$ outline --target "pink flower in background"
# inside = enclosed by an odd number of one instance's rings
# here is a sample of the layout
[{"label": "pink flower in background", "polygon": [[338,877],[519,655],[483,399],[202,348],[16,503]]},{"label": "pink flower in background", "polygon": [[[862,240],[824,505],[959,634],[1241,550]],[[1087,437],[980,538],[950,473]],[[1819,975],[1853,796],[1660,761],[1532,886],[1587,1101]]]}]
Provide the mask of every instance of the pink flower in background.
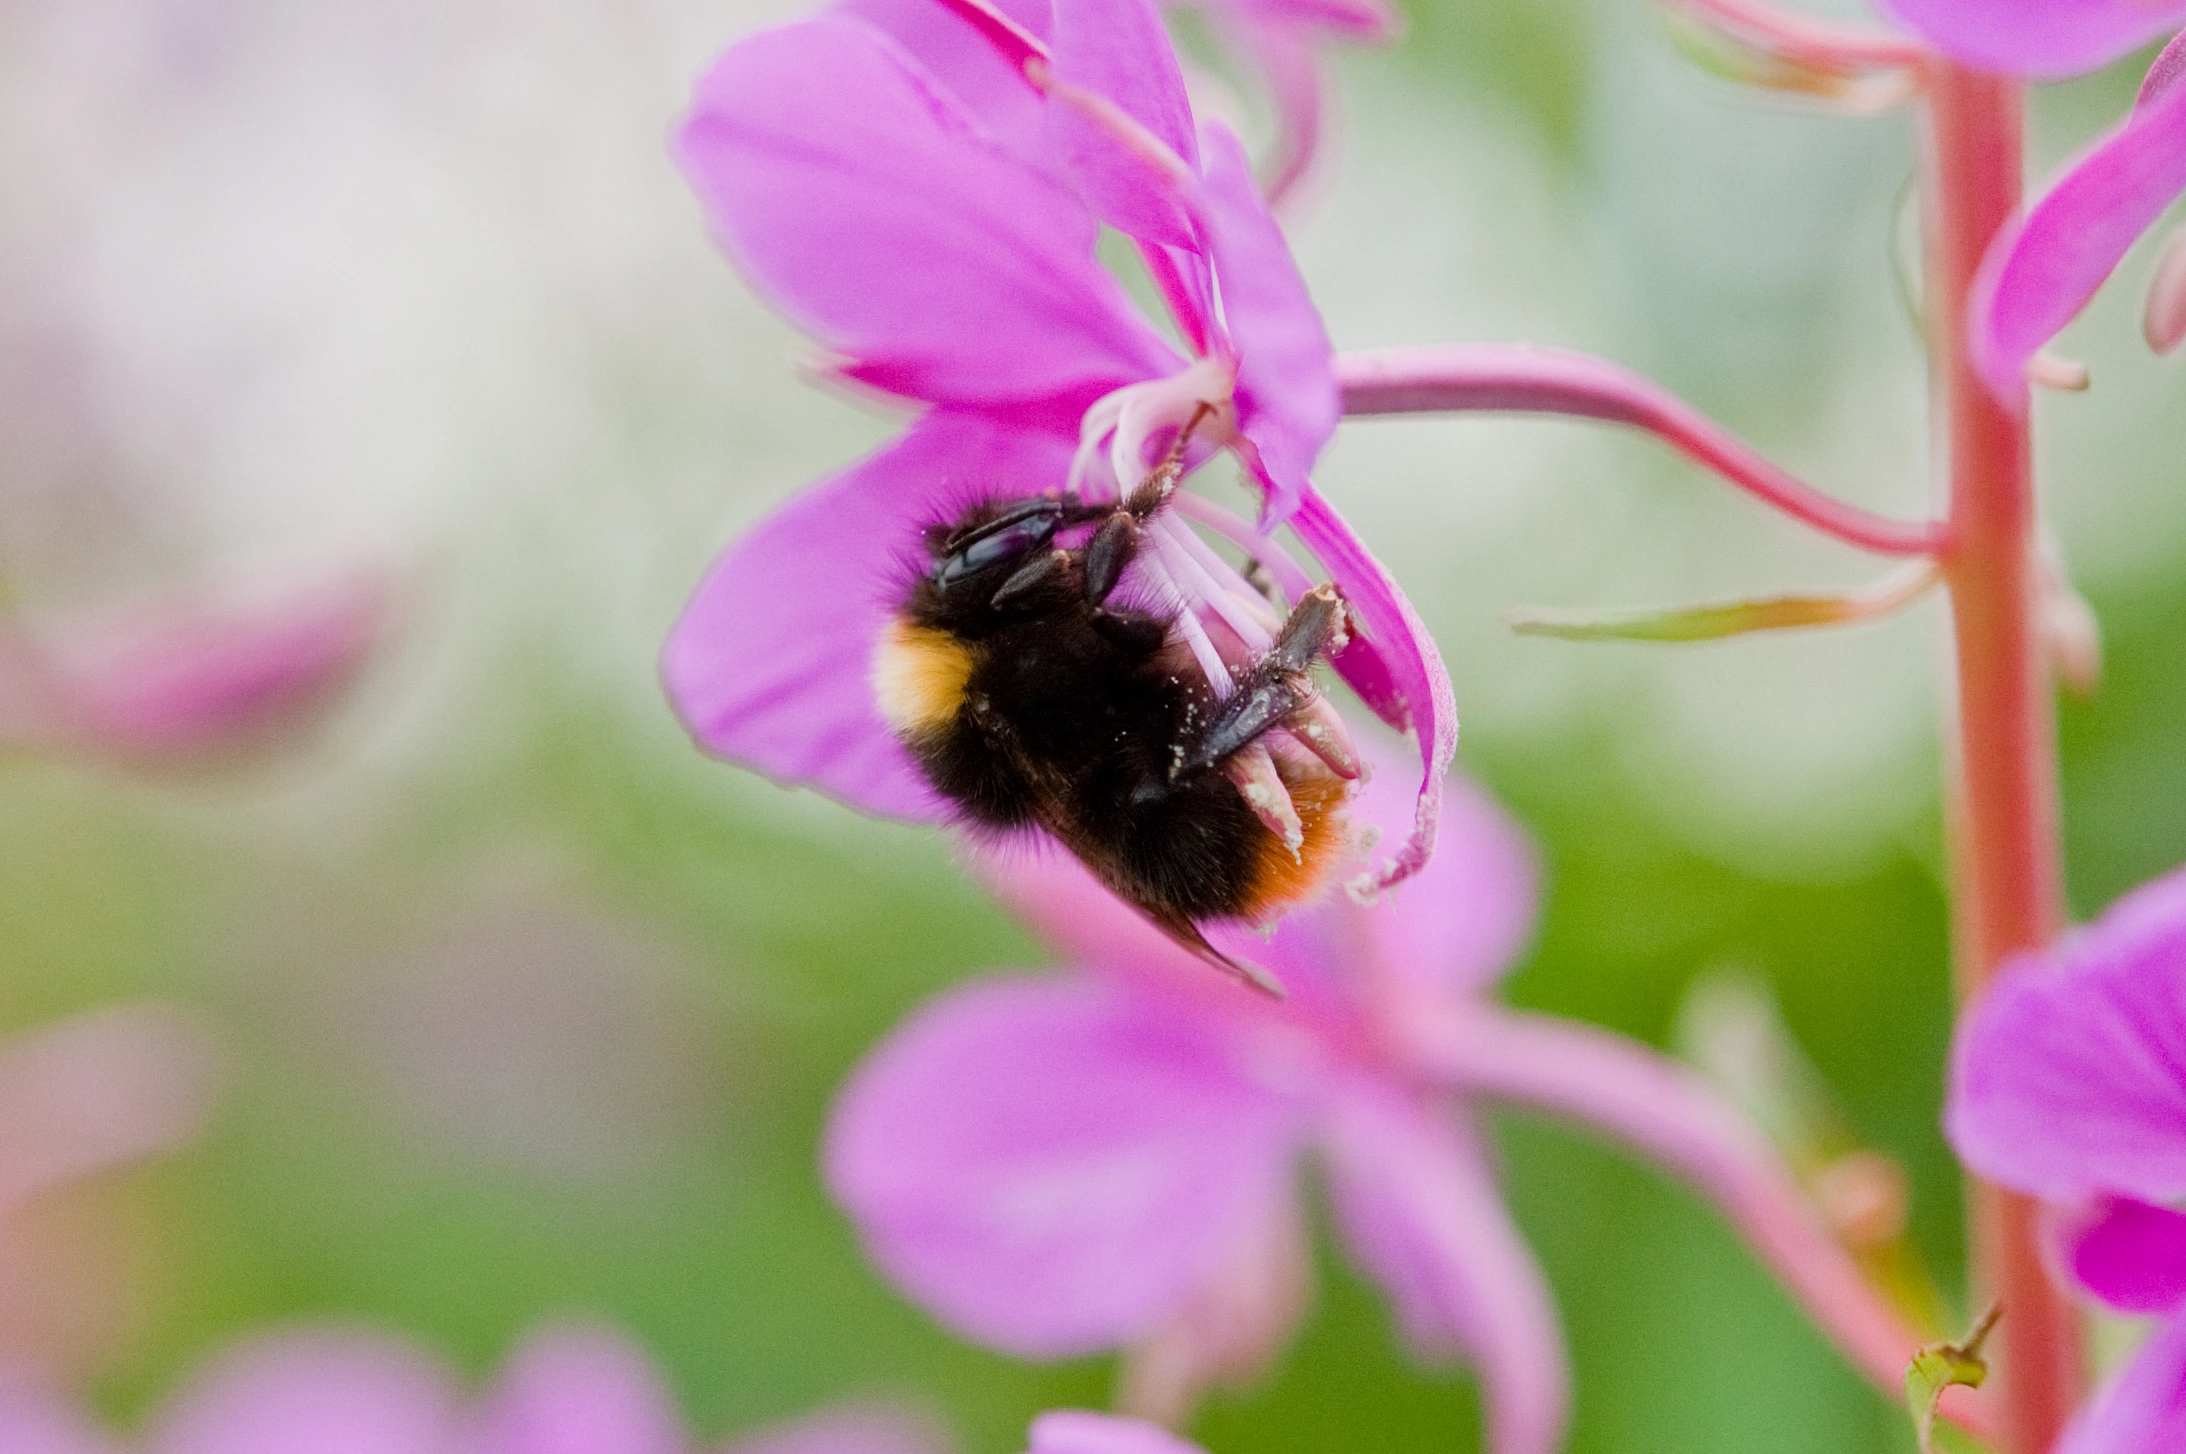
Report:
[{"label": "pink flower in background", "polygon": [[[2070,162],[2046,193],[1992,242],[1975,285],[1969,317],[1974,362],[1993,393],[2008,403],[2026,400],[2028,365],[2038,351],[2081,311],[2131,248],[2186,187],[2186,88],[2174,84],[2186,64],[2186,37],[2175,37],[2153,63],[2129,117]],[[1982,69],[2040,79],[2056,79],[2095,69],[2186,24],[2186,4],[2178,0],[1888,0],[1888,8],[1946,55]],[[2186,340],[2186,239],[2170,243],[2147,301],[2145,330],[2152,348],[2167,353]]]},{"label": "pink flower in background", "polygon": [[0,1041],[0,1377],[48,1382],[79,1375],[97,1362],[130,1312],[129,1288],[115,1263],[126,1261],[95,1228],[56,1226],[47,1213],[56,1195],[106,1172],[158,1157],[195,1139],[210,1109],[216,1078],[216,1056],[203,1029],[178,1011],[151,1004],[99,1009]]},{"label": "pink flower in background", "polygon": [[1434,1364],[1467,1356],[1481,1371],[1497,1454],[1541,1454],[1560,1443],[1567,1401],[1564,1356],[1546,1284],[1500,1200],[1487,1144],[1470,1114],[1409,1075],[1385,1033],[1387,1016],[1459,1012],[1515,959],[1532,925],[1535,869],[1526,839],[1482,793],[1453,782],[1439,853],[1392,901],[1370,910],[1342,901],[1294,914],[1265,942],[1232,930],[1220,946],[1263,962],[1292,989],[1288,1004],[1273,1006],[1216,981],[1057,855],[995,868],[998,889],[1073,962],[1070,975],[977,981],[931,1001],[877,1049],[841,1093],[824,1146],[828,1180],[878,1264],[913,1298],[961,1335],[1021,1356],[1053,1359],[1135,1344],[1126,1390],[1134,1410],[1174,1420],[1208,1383],[1249,1380],[1284,1346],[1302,1313],[1309,1273],[1299,1188],[1306,1152],[1325,1157],[1340,1230],[1352,1253],[1390,1296],[1413,1352]]},{"label": "pink flower in background", "polygon": [[392,603],[386,581],[376,574],[359,574],[249,605],[180,598],[136,607],[127,613],[65,623],[34,623],[18,618],[0,619],[0,750],[30,751],[139,768],[206,766],[268,747],[316,722],[342,695],[386,636]]},{"label": "pink flower in background", "polygon": [[[1412,872],[1430,851],[1442,770],[1454,745],[1454,710],[1439,656],[1399,589],[1311,485],[1308,472],[1338,419],[1331,347],[1230,133],[1194,125],[1174,55],[1147,0],[1062,0],[1044,34],[1018,36],[1052,96],[1044,101],[969,22],[936,6],[924,16],[875,0],[743,40],[705,77],[676,149],[722,244],[758,287],[828,348],[837,377],[927,409],[893,445],[794,501],[735,545],[703,583],[669,639],[662,665],[670,696],[701,746],[790,782],[815,785],[870,811],[930,821],[944,810],[882,718],[869,675],[877,638],[904,591],[921,530],[978,497],[1017,498],[1075,487],[1095,499],[1135,483],[1168,437],[1206,405],[1191,463],[1224,446],[1261,488],[1266,512],[1257,528],[1187,496],[1157,519],[1134,577],[1179,610],[1178,630],[1218,689],[1228,679],[1224,652],[1264,646],[1258,594],[1181,518],[1188,515],[1251,548],[1295,599],[1314,579],[1268,537],[1286,524],[1342,588],[1363,630],[1332,663],[1382,718],[1417,734],[1422,762],[1414,810],[1383,826],[1384,881]],[[1187,347],[1174,349],[1094,257],[1101,220],[1133,236]]]},{"label": "pink flower in background", "polygon": [[[698,1454],[663,1385],[640,1351],[618,1333],[568,1325],[536,1333],[515,1353],[483,1397],[467,1400],[447,1368],[408,1344],[367,1333],[305,1328],[265,1335],[226,1351],[155,1411],[137,1440],[118,1441],[68,1405],[35,1390],[0,1388],[0,1448],[11,1454],[271,1454]],[[719,1447],[721,1454],[943,1454],[946,1445],[921,1419],[884,1410],[843,1409],[770,1429]]]},{"label": "pink flower in background", "polygon": [[[1569,1385],[1557,1318],[1536,1262],[1504,1207],[1475,1106],[1488,1098],[1549,1111],[1628,1143],[1708,1196],[1864,1373],[1894,1392],[1920,1338],[1871,1288],[1759,1132],[1692,1072],[1641,1044],[1593,1027],[1500,1009],[1489,994],[1528,939],[1535,909],[1535,865],[1525,837],[1480,790],[1455,779],[1438,853],[1420,874],[1372,907],[1335,901],[1291,915],[1264,941],[1232,929],[1213,934],[1218,947],[1262,962],[1292,989],[1289,1001],[1273,1005],[1215,980],[1058,854],[989,860],[990,882],[1070,963],[1069,974],[974,981],[931,1000],[876,1049],[841,1091],[823,1148],[827,1181],[877,1264],[911,1298],[958,1334],[1021,1357],[1061,1358],[1126,1347],[1125,1407],[1173,1422],[1208,1385],[1250,1380],[1282,1349],[1302,1315],[1310,1274],[1299,1181],[1309,1155],[1324,1165],[1342,1243],[1389,1297],[1410,1349],[1425,1362],[1467,1359],[1479,1370],[1494,1454],[1539,1454],[1560,1444]],[[1389,794],[1385,772],[1365,792]]]},{"label": "pink flower in background", "polygon": [[2109,1387],[2078,1417],[2056,1454],[2160,1454],[2186,1447],[2186,1213],[2171,1209],[2186,1198],[2186,873],[2175,873],[2120,900],[2099,921],[2044,953],[2026,955],[2009,967],[1960,1027],[1945,1120],[1953,1144],[1968,1165],[1992,1180],[2042,1198],[2054,1206],[2060,1260],[2089,1293],[2120,1312],[2166,1319]]}]

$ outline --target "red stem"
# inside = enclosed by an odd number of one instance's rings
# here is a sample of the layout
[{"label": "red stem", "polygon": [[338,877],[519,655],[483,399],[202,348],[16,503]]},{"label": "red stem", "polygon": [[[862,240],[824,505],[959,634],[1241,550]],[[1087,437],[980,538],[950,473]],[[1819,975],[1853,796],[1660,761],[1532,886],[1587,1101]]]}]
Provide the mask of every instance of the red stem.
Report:
[{"label": "red stem", "polygon": [[[1957,659],[1956,781],[1953,796],[1954,939],[1961,1000],[1976,995],[2010,954],[2048,944],[2062,928],[2061,857],[2052,698],[2039,614],[2041,585],[2027,415],[1994,399],[1972,368],[1965,314],[1968,290],[1987,245],[2018,204],[2022,175],[2023,103],[2018,83],[1938,63],[1931,77],[1926,143],[1929,330],[1934,387],[1946,426],[1950,537],[1943,560],[1951,594]],[[2048,1454],[2085,1386],[2077,1317],[2043,1265],[2032,1200],[1978,1181],[1971,1192],[1976,1295],[2002,1301],[1998,1392],[2005,1454]]]},{"label": "red stem", "polygon": [[1793,518],[1858,548],[1889,555],[1923,555],[1936,551],[1943,537],[1935,523],[1896,520],[1835,499],[1786,471],[1663,387],[1607,360],[1575,352],[1524,345],[1475,345],[1396,348],[1343,354],[1335,361],[1346,416],[1462,411],[1552,413],[1613,423],[1647,431],[1740,489]]}]

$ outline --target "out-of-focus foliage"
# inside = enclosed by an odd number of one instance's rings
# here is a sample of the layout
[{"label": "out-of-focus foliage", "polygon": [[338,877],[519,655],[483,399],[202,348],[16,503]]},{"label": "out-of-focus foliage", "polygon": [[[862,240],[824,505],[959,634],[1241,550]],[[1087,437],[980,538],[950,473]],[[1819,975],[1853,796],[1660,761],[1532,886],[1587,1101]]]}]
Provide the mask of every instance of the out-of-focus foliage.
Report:
[{"label": "out-of-focus foliage", "polygon": [[[392,1328],[483,1372],[542,1314],[604,1314],[640,1335],[705,1433],[745,1427],[848,1393],[926,1400],[981,1454],[1005,1454],[1037,1408],[1104,1401],[1108,1366],[1026,1367],[952,1343],[878,1283],[818,1187],[814,1141],[831,1087],[875,1036],[936,987],[1035,951],[956,871],[943,839],[779,792],[693,754],[653,685],[651,653],[710,553],[766,508],[888,429],[793,379],[793,344],[712,254],[659,144],[690,73],[765,10],[740,4],[209,6],[13,6],[0,150],[0,553],[14,600],[52,606],[281,552],[387,551],[415,570],[402,638],[316,747],[258,770],[155,784],[27,761],[0,775],[0,1025],[153,991],[200,1009],[227,1039],[235,1080],[201,1147],[118,1187],[141,1305],[97,1392],[117,1416],[146,1408],[210,1347],[273,1320],[334,1317]],[[1865,1139],[1909,1171],[1917,1245],[1950,1281],[1961,1259],[1956,1177],[1935,1125],[1948,986],[1936,776],[1940,618],[1680,648],[1513,639],[1500,616],[1517,605],[1614,606],[1854,584],[1871,565],[1799,537],[1638,441],[1557,423],[1475,420],[1347,425],[1320,480],[1411,590],[1443,643],[1466,716],[1465,758],[1542,840],[1548,920],[1511,997],[1663,1041],[1691,979],[1727,967],[1762,976]],[[1861,502],[1911,512],[1926,498],[1921,362],[1890,268],[1911,143],[1903,118],[1850,122],[1783,113],[1677,67],[1636,1],[1459,0],[1418,8],[1399,52],[1348,59],[1345,168],[1297,238],[1339,346],[1518,337],[1592,349],[1651,370],[1794,467]],[[1695,1197],[1554,1125],[1499,1120],[1511,1198],[1560,1295],[1577,1369],[1577,1452],[1903,1449],[1903,1413],[1856,1381]],[[2093,365],[2094,392],[2041,404],[2050,507],[2065,554],[2108,629],[2104,690],[2064,712],[2073,902],[2083,912],[2186,856],[2186,499],[2176,474],[2186,377],[2138,345],[2139,257],[2060,345]],[[1412,1372],[1364,1285],[1340,1269],[1269,1387],[1210,1407],[1196,1431],[1219,1454],[1466,1448],[1478,1423],[1468,1380]],[[2106,78],[2045,101],[2040,152],[2056,156],[2117,107]]]}]

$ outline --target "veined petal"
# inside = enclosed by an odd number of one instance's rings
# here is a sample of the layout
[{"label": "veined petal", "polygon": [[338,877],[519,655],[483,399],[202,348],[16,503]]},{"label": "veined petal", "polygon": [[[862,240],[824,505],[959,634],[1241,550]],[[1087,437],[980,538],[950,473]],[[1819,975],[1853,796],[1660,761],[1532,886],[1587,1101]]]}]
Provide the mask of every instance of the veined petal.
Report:
[{"label": "veined petal", "polygon": [[1414,736],[1422,767],[1409,832],[1399,839],[1385,840],[1366,887],[1387,887],[1419,871],[1433,852],[1445,775],[1456,752],[1457,718],[1454,694],[1435,643],[1394,580],[1328,503],[1309,488],[1290,523],[1294,532],[1336,580],[1367,635],[1332,658],[1332,666],[1382,720]]},{"label": "veined petal", "polygon": [[1326,1130],[1336,1210],[1348,1245],[1389,1295],[1411,1346],[1420,1357],[1435,1360],[1466,1354],[1481,1374],[1492,1454],[1551,1454],[1560,1446],[1568,1409],[1568,1372],[1561,1334],[1549,1290],[1529,1248],[1505,1209],[1482,1149],[1468,1130],[1378,1086],[1360,1088],[1335,1103]]},{"label": "veined petal", "polygon": [[2103,1191],[2159,1203],[2186,1195],[2186,875],[2175,873],[2128,896],[2087,929],[2048,951],[2016,959],[1961,1023],[1954,1049],[1945,1124],[1952,1143],[1967,1164],[1993,1180],[2054,1200]]},{"label": "veined petal", "polygon": [[869,812],[921,821],[943,817],[942,806],[879,714],[869,668],[879,633],[918,567],[921,527],[952,514],[978,493],[1028,494],[1063,483],[1072,451],[1066,440],[963,413],[940,410],[916,422],[895,444],[790,502],[734,545],[705,578],[669,637],[661,666],[667,693],[690,732],[708,752],[748,764],[784,782],[813,785]]},{"label": "veined petal", "polygon": [[1205,1454],[1199,1447],[1147,1421],[1076,1410],[1062,1410],[1044,1414],[1032,1421],[1027,1454]]},{"label": "veined petal", "polygon": [[2078,314],[2132,246],[2186,186],[2186,85],[2172,84],[2143,102],[2124,122],[2081,155],[2021,220],[2004,230],[1991,245],[1974,282],[1969,323],[1974,360],[1990,390],[2008,403],[2027,398],[2026,366],[2035,353]]},{"label": "veined petal", "polygon": [[1392,891],[1366,918],[1377,960],[1394,972],[1445,996],[1484,992],[1511,968],[1531,938],[1537,917],[1539,865],[1528,835],[1488,793],[1461,774],[1450,775],[1434,857],[1412,880]]},{"label": "veined petal", "polygon": [[270,1334],[232,1348],[190,1382],[159,1414],[144,1445],[147,1454],[461,1454],[457,1393],[445,1369],[418,1351],[397,1341],[361,1333],[316,1329]]},{"label": "veined petal", "polygon": [[971,113],[883,33],[847,16],[827,16],[750,36],[729,50],[702,81],[674,149],[722,244],[761,289],[817,337],[850,360],[846,375],[899,396],[945,403],[1048,400],[1072,423],[1090,402],[1126,382],[1173,372],[1178,363],[1093,256],[1094,219],[1065,185],[983,133]]},{"label": "veined petal", "polygon": [[2103,1199],[2088,1217],[2076,1219],[2061,1238],[2064,1260],[2077,1280],[2096,1297],[2119,1311],[2144,1315],[2176,1312],[2186,1305],[2186,1214],[2130,1199]]},{"label": "veined petal", "polygon": [[[835,12],[857,18],[881,30],[975,116],[982,131],[1024,161],[1044,167],[1053,164],[1046,145],[1046,104],[1029,84],[1021,71],[953,6],[933,0],[837,0]],[[1045,0],[992,0],[993,8],[1030,33],[1043,38],[1053,34],[1052,6]]]},{"label": "veined petal", "polygon": [[1283,235],[1260,198],[1243,147],[1226,127],[1211,123],[1204,129],[1205,169],[1201,195],[1225,322],[1237,356],[1237,394],[1242,432],[1252,444],[1267,496],[1262,518],[1272,526],[1288,522],[1310,484],[1309,474],[1342,414],[1333,349]]},{"label": "veined petal", "polygon": [[1024,1358],[1077,1356],[1138,1338],[1167,1317],[1220,1265],[1228,1240],[1249,1226],[1260,1202],[1288,1194],[1301,1112],[1292,1100],[1232,1070],[1212,1027],[1097,980],[1014,980],[980,982],[939,997],[898,1028],[855,1073],[836,1102],[824,1148],[827,1181],[878,1265],[914,1300],[961,1335]]},{"label": "veined petal", "polygon": [[2156,1331],[2138,1351],[2122,1373],[2076,1417],[2056,1445],[2053,1454],[2149,1454],[2186,1447],[2186,1318],[2174,1318]]},{"label": "veined petal", "polygon": [[[1054,0],[1054,60],[1059,79],[1108,99],[1191,169],[1197,170],[1198,155],[1193,118],[1177,58],[1151,0]],[[1073,106],[1050,105],[1051,137],[1071,176],[1095,213],[1118,230],[1147,241],[1196,250],[1200,244],[1180,199],[1160,184],[1144,163]]]},{"label": "veined petal", "polygon": [[2186,23],[2186,0],[1880,0],[1881,6],[1954,60],[1980,69],[2051,81],[2093,70]]},{"label": "veined petal", "polygon": [[602,1328],[566,1326],[535,1333],[511,1357],[487,1399],[475,1434],[476,1454],[689,1454],[690,1445],[667,1391],[643,1354],[624,1335]]}]

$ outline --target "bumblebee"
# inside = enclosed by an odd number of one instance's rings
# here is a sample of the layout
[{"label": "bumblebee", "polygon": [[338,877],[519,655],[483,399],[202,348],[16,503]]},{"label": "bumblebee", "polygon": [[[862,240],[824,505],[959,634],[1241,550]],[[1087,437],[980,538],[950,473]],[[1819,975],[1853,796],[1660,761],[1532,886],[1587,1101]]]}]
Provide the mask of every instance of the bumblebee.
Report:
[{"label": "bumblebee", "polygon": [[[1088,504],[1068,494],[976,503],[925,530],[926,553],[876,651],[873,680],[881,712],[933,787],[973,826],[993,832],[1042,828],[1078,857],[1104,884],[1193,952],[1275,994],[1274,981],[1210,947],[1200,926],[1212,920],[1262,921],[1313,893],[1345,859],[1350,841],[1340,811],[1350,784],[1318,760],[1289,750],[1258,757],[1259,782],[1233,764],[1277,727],[1301,724],[1316,702],[1310,668],[1347,630],[1348,610],[1332,583],[1315,588],[1296,603],[1269,650],[1233,673],[1234,691],[1221,698],[1173,631],[1174,616],[1113,603],[1123,573],[1140,550],[1145,525],[1167,505],[1182,471],[1176,451],[1117,504]],[[1277,790],[1288,793],[1287,811],[1266,811]]]}]

